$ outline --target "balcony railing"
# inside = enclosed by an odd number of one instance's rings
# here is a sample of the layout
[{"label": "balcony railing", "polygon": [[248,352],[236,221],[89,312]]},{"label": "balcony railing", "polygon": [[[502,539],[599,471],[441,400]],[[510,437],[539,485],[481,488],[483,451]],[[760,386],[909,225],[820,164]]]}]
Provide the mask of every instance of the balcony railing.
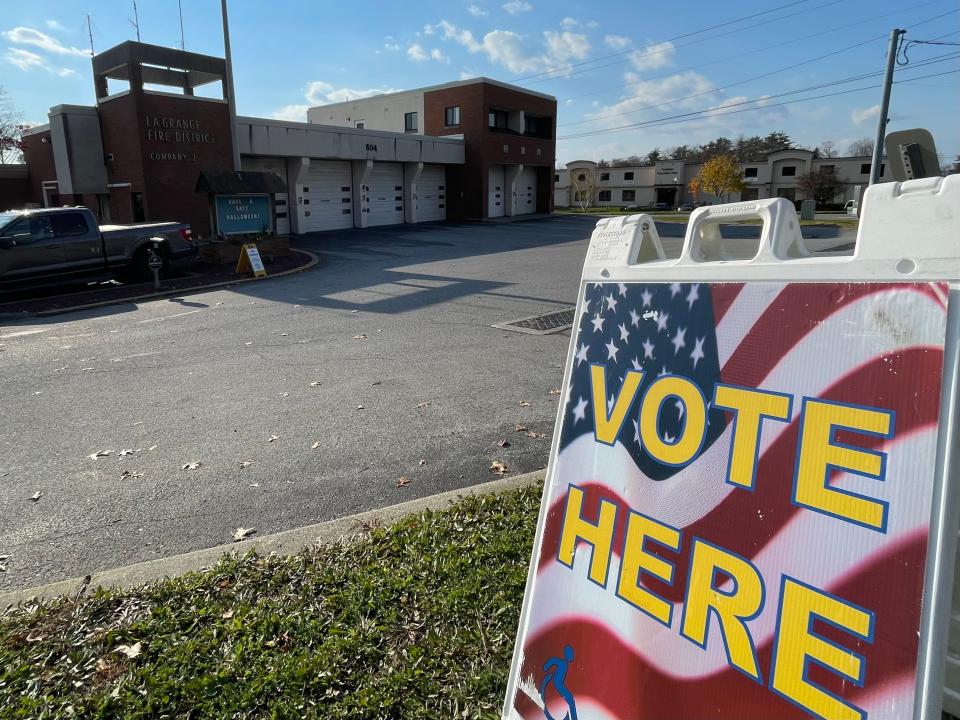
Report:
[{"label": "balcony railing", "polygon": [[490,132],[501,134],[525,137],[536,139],[548,140],[552,138],[549,133],[537,132],[521,132],[505,127],[488,126]]}]

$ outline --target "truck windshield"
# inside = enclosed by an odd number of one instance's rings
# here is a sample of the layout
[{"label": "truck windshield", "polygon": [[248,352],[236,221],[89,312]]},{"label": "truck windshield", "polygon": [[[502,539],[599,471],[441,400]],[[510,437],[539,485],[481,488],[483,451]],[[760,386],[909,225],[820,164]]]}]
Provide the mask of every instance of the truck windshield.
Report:
[{"label": "truck windshield", "polygon": [[0,231],[1,231],[21,215],[19,213],[9,212],[0,213]]}]

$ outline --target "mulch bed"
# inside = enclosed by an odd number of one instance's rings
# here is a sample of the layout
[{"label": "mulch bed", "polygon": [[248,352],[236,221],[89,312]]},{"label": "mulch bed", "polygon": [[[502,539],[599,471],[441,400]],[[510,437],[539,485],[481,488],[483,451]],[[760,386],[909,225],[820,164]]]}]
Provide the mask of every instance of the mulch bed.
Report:
[{"label": "mulch bed", "polygon": [[[19,291],[4,298],[4,302],[0,302],[0,316],[47,314],[69,311],[74,308],[91,304],[109,302],[120,303],[137,297],[154,293],[176,293],[202,289],[210,285],[248,278],[250,274],[236,275],[234,265],[213,265],[199,262],[189,268],[161,280],[160,290],[154,290],[152,281],[128,284],[115,280],[101,281]],[[289,253],[263,259],[269,276],[306,266],[313,259],[307,253],[291,249]]]}]

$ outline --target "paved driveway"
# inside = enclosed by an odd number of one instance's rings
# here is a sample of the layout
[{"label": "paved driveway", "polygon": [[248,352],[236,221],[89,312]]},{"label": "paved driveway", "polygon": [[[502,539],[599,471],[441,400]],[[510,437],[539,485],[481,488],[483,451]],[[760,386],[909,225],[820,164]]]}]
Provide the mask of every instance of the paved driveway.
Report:
[{"label": "paved driveway", "polygon": [[[304,238],[298,244],[323,255],[320,267],[298,275],[177,298],[122,305],[0,328],[0,555],[9,555],[0,590],[22,587],[227,542],[239,525],[270,533],[491,479],[490,461],[503,460],[514,474],[545,465],[553,423],[567,337],[526,335],[494,329],[490,325],[573,304],[582,261],[593,220],[556,218],[508,225],[456,224],[331,233]],[[518,423],[548,436],[534,439],[514,430]],[[94,460],[87,456],[103,449],[112,453]],[[401,475],[411,479],[408,487],[395,486]]]}]

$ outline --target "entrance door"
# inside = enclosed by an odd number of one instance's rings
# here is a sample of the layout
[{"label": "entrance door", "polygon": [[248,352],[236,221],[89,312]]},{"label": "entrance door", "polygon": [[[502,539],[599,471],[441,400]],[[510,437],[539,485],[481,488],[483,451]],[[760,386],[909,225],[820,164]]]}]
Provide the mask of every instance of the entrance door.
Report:
[{"label": "entrance door", "polygon": [[504,193],[505,177],[504,166],[500,165],[494,165],[490,167],[488,182],[488,217],[503,217],[505,212],[504,205]]},{"label": "entrance door", "polygon": [[516,191],[514,210],[515,215],[531,214],[536,212],[537,182],[537,169],[532,167],[528,168],[525,167],[519,175],[515,183]]},{"label": "entrance door", "polygon": [[417,205],[417,222],[441,221],[446,219],[445,200],[446,195],[445,188],[445,165],[425,165],[416,183]]},{"label": "entrance door", "polygon": [[676,206],[676,198],[677,188],[662,188],[656,190],[656,203],[664,203],[670,206],[671,209]]},{"label": "entrance door", "polygon": [[401,224],[404,222],[403,199],[403,166],[399,163],[375,163],[367,179],[367,187],[365,191],[369,201],[367,206],[369,210],[367,221],[368,226],[375,226]]},{"label": "entrance door", "polygon": [[298,187],[299,197],[299,208],[303,216],[303,232],[311,232],[352,228],[354,224],[352,212],[352,185],[351,166],[349,161],[325,161],[311,160],[309,170]]}]

